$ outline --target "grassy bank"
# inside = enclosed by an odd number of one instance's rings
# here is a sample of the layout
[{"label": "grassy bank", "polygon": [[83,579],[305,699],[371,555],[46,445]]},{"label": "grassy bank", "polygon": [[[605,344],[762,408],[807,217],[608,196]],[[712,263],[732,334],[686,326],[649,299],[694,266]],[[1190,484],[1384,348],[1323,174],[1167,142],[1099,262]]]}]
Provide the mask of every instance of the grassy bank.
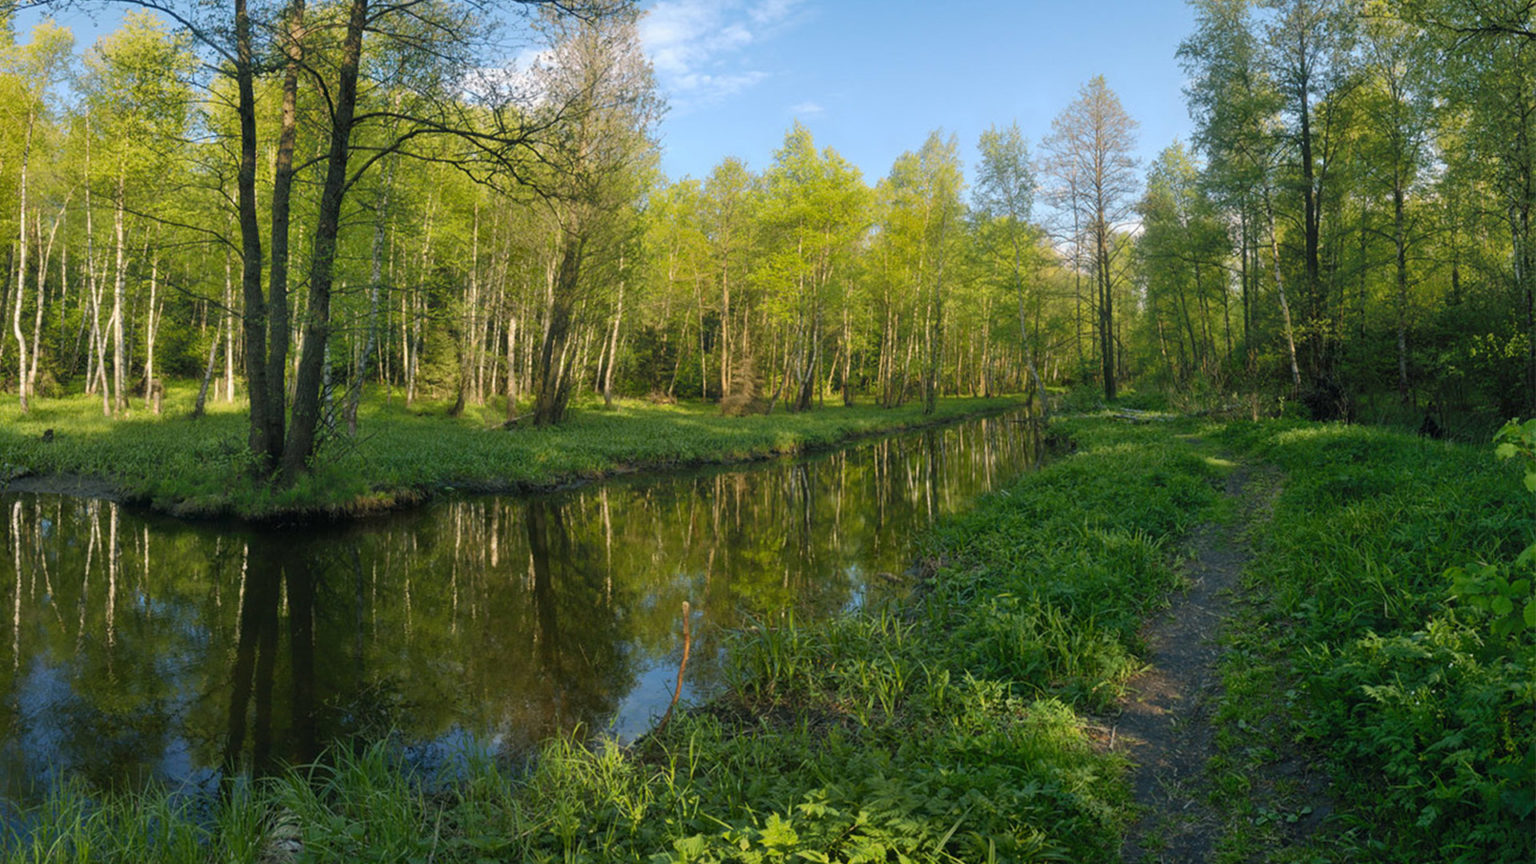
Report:
[{"label": "grassy bank", "polygon": [[666,727],[629,749],[558,740],[516,780],[485,765],[447,791],[424,794],[401,775],[385,746],[337,758],[330,766],[254,783],[206,812],[161,796],[127,796],[86,807],[82,791],[66,791],[38,813],[32,834],[12,840],[10,860],[95,860],[688,861],[1112,861],[1129,814],[1122,763],[1093,742],[1091,712],[1111,705],[1139,664],[1139,623],[1179,582],[1170,557],[1186,527],[1219,515],[1220,466],[1169,435],[1167,423],[1133,427],[1102,420],[1063,423],[1079,448],[950,522],[928,539],[925,557],[934,569],[923,590],[897,608],[869,609],[812,627],[779,620],[737,636],[730,650],[726,692],[706,706],[678,713]]},{"label": "grassy bank", "polygon": [[725,418],[710,404],[657,405],[639,401],[619,401],[611,411],[594,405],[575,408],[570,421],[556,429],[502,429],[495,411],[471,409],[462,417],[449,417],[444,404],[367,401],[360,413],[358,438],[335,436],[322,443],[313,474],[280,491],[250,481],[245,417],[241,404],[214,404],[201,420],[189,419],[196,389],[185,383],[171,386],[161,417],[139,408],[117,421],[102,416],[99,399],[80,396],[44,401],[22,416],[12,400],[0,405],[0,482],[21,475],[80,475],[104,480],[122,496],[179,515],[260,518],[287,515],[363,513],[411,503],[440,490],[519,491],[557,487],[625,471],[732,462],[834,446],[853,439],[1010,407],[1018,402],[1007,399],[945,399],[930,417],[916,403],[889,411],[864,403],[851,407],[833,406],[801,414]]},{"label": "grassy bank", "polygon": [[[1536,496],[1522,488],[1520,468],[1495,458],[1494,447],[1444,444],[1371,427],[1274,423],[1233,425],[1222,436],[1230,447],[1282,469],[1285,479],[1270,519],[1258,527],[1243,611],[1231,626],[1224,668],[1225,698],[1218,712],[1223,753],[1212,767],[1229,825],[1223,860],[1519,862],[1536,861],[1536,628],[1520,619],[1531,600],[1536,560],[1515,561],[1536,538]],[[1295,829],[1328,812],[1330,818],[1311,837],[1298,837]],[[1308,780],[1307,762],[1319,769],[1319,779]]]}]

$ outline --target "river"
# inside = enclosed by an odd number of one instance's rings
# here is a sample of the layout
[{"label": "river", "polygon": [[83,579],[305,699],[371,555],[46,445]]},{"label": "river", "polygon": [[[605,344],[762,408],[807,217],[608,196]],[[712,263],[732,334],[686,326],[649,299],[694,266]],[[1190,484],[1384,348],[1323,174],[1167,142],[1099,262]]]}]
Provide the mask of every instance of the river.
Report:
[{"label": "river", "polygon": [[4,553],[0,578],[0,798],[25,806],[69,775],[101,788],[157,780],[205,785],[229,770],[265,772],[286,761],[312,761],[329,745],[395,736],[410,760],[431,771],[470,749],[515,759],[548,736],[577,728],[631,738],[647,729],[670,703],[682,646],[682,604],[690,603],[693,644],[682,697],[702,698],[720,685],[723,634],[754,623],[827,616],[902,590],[924,528],[1028,468],[1034,458],[1016,414],[977,419],[859,444],[813,457],[667,475],[639,475],[550,495],[445,498],[415,510],[338,526],[291,528],[181,521],[110,502],[36,493],[0,494]]}]

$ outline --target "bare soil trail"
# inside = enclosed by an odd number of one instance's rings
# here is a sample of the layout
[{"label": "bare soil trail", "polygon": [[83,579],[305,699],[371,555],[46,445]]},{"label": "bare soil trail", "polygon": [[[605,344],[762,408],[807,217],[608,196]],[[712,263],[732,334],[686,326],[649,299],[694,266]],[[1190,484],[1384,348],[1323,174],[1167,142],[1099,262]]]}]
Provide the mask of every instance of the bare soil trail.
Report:
[{"label": "bare soil trail", "polygon": [[1267,518],[1277,485],[1241,463],[1226,478],[1225,493],[1235,500],[1237,517],[1228,524],[1205,524],[1192,533],[1183,572],[1189,581],[1188,592],[1174,598],[1171,608],[1148,623],[1144,634],[1149,650],[1149,668],[1128,683],[1128,697],[1114,725],[1110,746],[1134,761],[1133,788],[1142,816],[1129,832],[1122,852],[1126,862],[1203,862],[1209,860],[1221,831],[1221,817],[1211,805],[1205,767],[1217,748],[1211,714],[1220,691],[1218,634],[1229,618],[1242,571],[1251,556],[1247,535],[1247,526]]}]

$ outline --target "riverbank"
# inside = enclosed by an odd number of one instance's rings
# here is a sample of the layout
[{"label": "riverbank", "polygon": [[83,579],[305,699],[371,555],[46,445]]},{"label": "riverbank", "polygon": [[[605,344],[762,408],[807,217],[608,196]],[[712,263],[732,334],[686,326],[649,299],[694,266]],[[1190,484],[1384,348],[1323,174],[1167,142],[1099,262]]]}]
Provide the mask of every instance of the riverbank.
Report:
[{"label": "riverbank", "polygon": [[618,861],[831,860],[1108,860],[1129,817],[1122,758],[1103,748],[1097,712],[1109,711],[1139,664],[1141,622],[1180,583],[1172,555],[1185,530],[1220,514],[1220,480],[1227,469],[1169,436],[1169,423],[1134,426],[1101,419],[1061,423],[1078,449],[943,525],[924,545],[925,579],[911,598],[896,607],[870,608],[816,626],[775,618],[731,637],[721,696],[699,708],[679,711],[667,725],[630,748],[572,740],[550,742],[525,774],[514,777],[483,763],[458,785],[429,794],[415,788],[387,744],[335,756],[328,766],[240,786],[209,814],[175,796],[129,795],[91,806],[82,790],[65,790],[35,815],[33,834],[14,842],[17,860],[67,848],[142,860],[435,860]]},{"label": "riverbank", "polygon": [[249,480],[245,417],[241,404],[212,404],[202,420],[189,419],[196,390],[184,383],[170,386],[162,416],[137,408],[121,420],[102,417],[99,400],[81,396],[41,401],[25,416],[10,402],[0,407],[0,490],[86,489],[182,517],[235,517],[255,520],[348,518],[413,505],[442,492],[533,492],[565,487],[623,473],[733,463],[835,447],[859,439],[1017,407],[1019,399],[943,399],[929,416],[915,402],[889,411],[863,401],[851,407],[831,406],[804,413],[727,418],[712,404],[659,405],[637,400],[619,400],[610,411],[596,404],[576,407],[569,421],[555,429],[505,428],[491,409],[472,409],[450,418],[444,404],[367,401],[360,413],[358,438],[334,437],[322,445],[313,474],[277,491]]},{"label": "riverbank", "polygon": [[[216,805],[152,792],[93,801],[82,788],[65,789],[31,817],[32,834],[10,840],[10,861],[100,857],[124,860],[743,861],[1114,861],[1137,813],[1115,731],[1128,689],[1149,658],[1147,620],[1187,585],[1183,555],[1211,564],[1211,544],[1245,530],[1251,545],[1229,619],[1215,624],[1224,649],[1212,728],[1217,756],[1190,764],[1192,789],[1222,815],[1211,860],[1528,860],[1531,852],[1532,629],[1502,629],[1501,603],[1464,587],[1455,597],[1444,568],[1481,560],[1512,562],[1536,525],[1518,473],[1483,447],[1450,446],[1374,429],[1293,423],[1219,424],[1189,419],[1137,423],[1102,417],[1065,420],[1052,427],[1076,448],[943,524],[923,542],[923,582],[906,600],[813,625],[775,618],[733,636],[721,696],[687,710],[632,747],[574,739],[551,741],[523,774],[480,762],[451,787],[422,792],[388,743],[336,754],[323,766],[241,785]],[[1233,494],[1245,471],[1259,471],[1279,494],[1245,518]],[[1155,855],[1157,835],[1141,834],[1140,849]]]}]

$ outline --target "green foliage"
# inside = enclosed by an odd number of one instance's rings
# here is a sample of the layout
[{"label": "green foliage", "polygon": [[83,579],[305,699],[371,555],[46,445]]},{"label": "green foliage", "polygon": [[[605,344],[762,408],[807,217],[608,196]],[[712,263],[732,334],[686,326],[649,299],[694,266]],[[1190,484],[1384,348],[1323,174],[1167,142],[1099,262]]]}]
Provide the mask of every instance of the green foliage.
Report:
[{"label": "green foliage", "polygon": [[[1507,561],[1530,543],[1536,530],[1528,494],[1478,448],[1436,444],[1405,434],[1358,427],[1266,423],[1232,425],[1224,435],[1229,442],[1278,465],[1286,474],[1271,520],[1257,532],[1258,556],[1248,569],[1252,603],[1233,630],[1223,670],[1228,694],[1217,714],[1226,723],[1223,761],[1234,778],[1300,749],[1331,767],[1337,830],[1320,836],[1318,855],[1368,861],[1528,861],[1536,851],[1531,805],[1536,789],[1536,632],[1510,620],[1530,583],[1501,564],[1466,567],[1464,560]],[[1250,825],[1253,804],[1240,795],[1229,805],[1236,825]],[[1455,603],[1446,606],[1448,571]]]},{"label": "green foliage", "polygon": [[[1498,642],[1504,642],[1523,628],[1536,631],[1536,553],[1535,541],[1516,557],[1512,566],[1501,563],[1479,563],[1449,568],[1445,575],[1452,580],[1451,596],[1466,606],[1479,611],[1488,619],[1490,632]],[[1536,417],[1521,424],[1511,419],[1495,436],[1496,453],[1500,459],[1518,459],[1523,471],[1523,481],[1526,489],[1536,496]]]}]

